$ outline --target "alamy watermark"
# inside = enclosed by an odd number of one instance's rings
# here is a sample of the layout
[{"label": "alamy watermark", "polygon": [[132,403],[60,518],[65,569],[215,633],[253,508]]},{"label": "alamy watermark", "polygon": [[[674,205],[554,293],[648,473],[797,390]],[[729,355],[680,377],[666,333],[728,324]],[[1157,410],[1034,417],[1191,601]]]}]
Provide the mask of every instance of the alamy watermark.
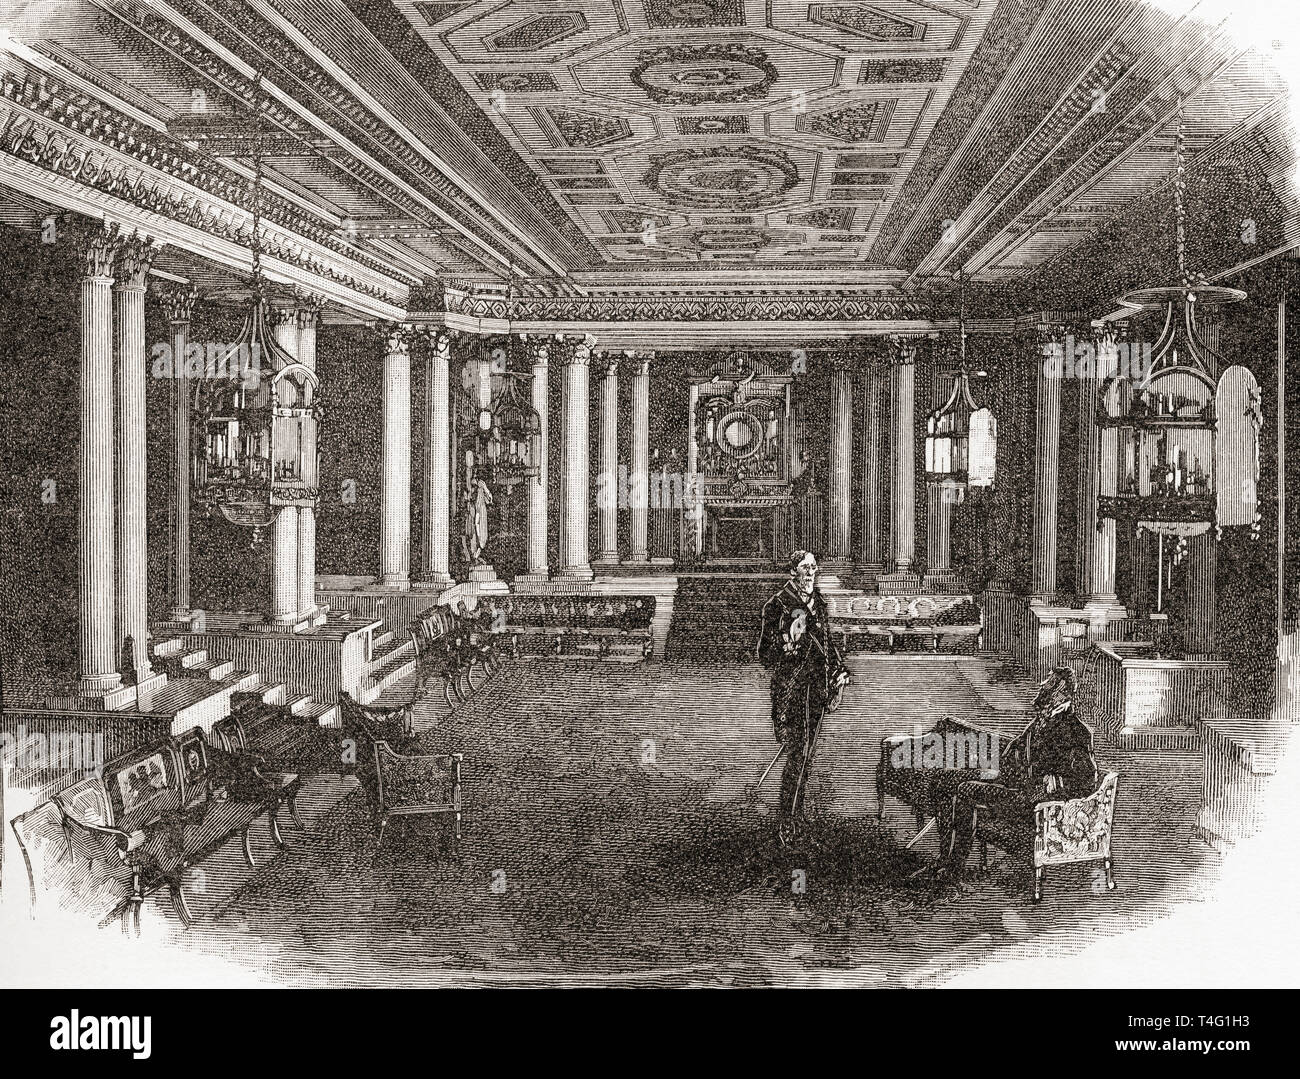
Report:
[{"label": "alamy watermark", "polygon": [[1061,348],[1045,352],[1043,359],[1043,374],[1049,378],[1109,379],[1115,377],[1123,377],[1140,383],[1150,374],[1152,367],[1152,345],[1148,342],[1117,341],[1111,348],[1101,348],[1091,339],[1078,340],[1072,335],[1067,335]]},{"label": "alamy watermark", "polygon": [[151,376],[160,379],[175,378],[215,380],[237,382],[247,389],[257,389],[262,377],[262,350],[258,344],[248,345],[224,342],[210,341],[204,343],[194,342],[187,344],[183,354],[178,356],[172,345],[165,342],[156,343],[151,350]]},{"label": "alamy watermark", "polygon": [[89,774],[101,775],[105,759],[103,734],[77,731],[30,732],[21,724],[13,731],[0,731],[0,765],[7,774],[46,771],[64,773],[79,771]]}]

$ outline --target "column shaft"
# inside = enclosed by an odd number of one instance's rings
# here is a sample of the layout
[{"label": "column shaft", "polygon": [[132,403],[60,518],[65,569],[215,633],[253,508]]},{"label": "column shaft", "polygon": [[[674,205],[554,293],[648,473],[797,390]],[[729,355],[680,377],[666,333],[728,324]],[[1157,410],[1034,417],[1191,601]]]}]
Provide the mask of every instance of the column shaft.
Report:
[{"label": "column shaft", "polygon": [[830,562],[846,564],[851,558],[852,505],[851,482],[853,433],[852,428],[852,383],[846,356],[836,356],[831,378],[830,401],[829,476],[827,511],[827,547],[825,555]]},{"label": "column shaft", "polygon": [[[317,606],[315,589],[316,565],[316,527],[315,506],[299,506],[298,511],[298,546],[296,571],[297,587],[297,604],[300,615],[311,617],[316,614]],[[314,372],[317,364],[316,346],[319,307],[303,306],[297,310],[298,342],[298,361]],[[318,453],[316,424],[314,420],[304,426],[304,459],[313,463],[312,471],[319,481],[319,468],[314,466]]]},{"label": "column shaft", "polygon": [[549,342],[543,338],[531,343],[531,403],[539,418],[540,429],[533,452],[533,462],[539,470],[537,478],[527,480],[528,500],[528,551],[527,572],[529,576],[544,580],[548,575],[549,419]]},{"label": "column shaft", "polygon": [[298,509],[294,506],[281,506],[276,509],[272,529],[272,621],[281,628],[291,628],[298,620],[297,564],[298,556]]},{"label": "column shaft", "polygon": [[153,254],[149,240],[133,236],[119,251],[114,297],[117,343],[118,466],[116,479],[117,517],[117,648],[122,649],[130,642],[130,663],[138,683],[151,677],[147,599],[147,467],[145,385],[147,372],[144,333],[144,283]]},{"label": "column shaft", "polygon": [[408,338],[404,328],[396,327],[388,334],[383,370],[382,419],[381,584],[401,588],[409,587],[410,516],[410,364]]},{"label": "column shaft", "polygon": [[598,536],[599,548],[595,561],[602,565],[618,564],[618,507],[620,486],[618,472],[618,357],[608,354],[603,356],[600,381],[599,444],[598,474],[596,483]]},{"label": "column shaft", "polygon": [[588,337],[575,346],[566,358],[562,394],[564,442],[561,476],[562,515],[560,525],[560,566],[556,576],[585,579],[592,578],[588,549],[588,513],[589,467],[588,463],[589,411],[589,364],[594,338]]},{"label": "column shaft", "polygon": [[912,567],[915,560],[915,366],[917,343],[909,338],[895,337],[893,341],[894,353],[891,375],[892,450],[891,529],[893,572],[881,578],[882,590],[893,591],[919,587],[919,581]]},{"label": "column shaft", "polygon": [[862,479],[862,512],[860,538],[860,559],[868,572],[879,574],[883,564],[881,519],[882,479],[882,416],[884,405],[881,372],[873,365],[867,369],[863,377],[862,410],[862,431],[864,459]]},{"label": "column shaft", "polygon": [[190,594],[190,522],[191,438],[190,383],[186,375],[186,353],[189,345],[190,321],[197,293],[194,287],[176,287],[163,292],[161,299],[170,324],[172,356],[172,483],[169,525],[171,553],[170,606],[168,616],[171,621],[187,621],[192,613]]},{"label": "column shaft", "polygon": [[[631,438],[631,462],[629,483],[630,497],[630,562],[643,563],[650,559],[649,544],[650,458],[649,437],[650,369],[650,358],[638,356],[633,360]],[[664,490],[665,485],[660,484],[660,492]],[[680,476],[673,481],[681,483]]]},{"label": "column shaft", "polygon": [[80,690],[83,695],[100,696],[119,687],[121,680],[117,667],[115,609],[114,426],[112,307],[113,260],[119,241],[114,228],[90,228],[84,237],[85,274],[81,287],[81,331],[79,501],[79,640]]},{"label": "column shaft", "polygon": [[424,533],[421,554],[421,578],[429,584],[443,586],[451,583],[450,564],[451,485],[450,478],[450,366],[451,336],[445,331],[435,331],[430,340],[430,348],[426,366],[425,493]]},{"label": "column shaft", "polygon": [[1040,362],[1036,380],[1037,384],[1033,537],[1032,597],[1049,602],[1056,595],[1057,514],[1060,423],[1060,400],[1063,340],[1063,334],[1044,327],[1040,345]]}]

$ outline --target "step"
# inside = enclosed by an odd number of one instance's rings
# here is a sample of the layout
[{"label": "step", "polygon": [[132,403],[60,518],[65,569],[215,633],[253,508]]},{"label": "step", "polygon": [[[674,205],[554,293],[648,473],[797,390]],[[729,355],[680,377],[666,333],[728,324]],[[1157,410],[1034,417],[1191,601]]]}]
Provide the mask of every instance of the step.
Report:
[{"label": "step", "polygon": [[[201,673],[213,680],[220,680],[231,676],[235,671],[234,661],[210,659],[205,659],[200,662],[186,665],[187,670],[197,675]],[[246,676],[248,672],[240,672],[240,676]]]},{"label": "step", "polygon": [[186,642],[183,637],[173,637],[151,640],[151,656],[158,658],[169,658],[185,652]]},{"label": "step", "polygon": [[319,726],[326,727],[337,727],[341,725],[339,709],[337,704],[325,704],[314,701],[304,714],[308,717],[314,719]]},{"label": "step", "polygon": [[192,668],[207,661],[208,654],[206,649],[195,649],[197,650],[185,651],[180,655],[182,668]]},{"label": "step", "polygon": [[306,714],[314,702],[314,698],[308,694],[290,694],[283,703],[291,714],[300,716]]},{"label": "step", "polygon": [[372,650],[378,650],[393,641],[395,634],[391,629],[375,634],[372,638]]},{"label": "step", "polygon": [[256,687],[264,703],[274,705],[282,705],[286,703],[287,697],[287,691],[284,683],[276,682],[277,683],[261,684]]}]

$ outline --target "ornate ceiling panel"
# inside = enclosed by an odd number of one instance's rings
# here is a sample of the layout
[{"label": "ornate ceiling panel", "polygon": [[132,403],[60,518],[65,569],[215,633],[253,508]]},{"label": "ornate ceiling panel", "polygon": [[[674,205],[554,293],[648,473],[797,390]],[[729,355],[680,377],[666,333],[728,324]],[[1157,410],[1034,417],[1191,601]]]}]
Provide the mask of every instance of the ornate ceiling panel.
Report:
[{"label": "ornate ceiling panel", "polygon": [[833,3],[780,0],[486,0],[470,3],[427,3],[393,0],[412,28],[537,174],[611,264],[757,266],[841,265],[866,270],[881,264],[867,256],[879,226],[995,12],[992,0],[885,0]]}]

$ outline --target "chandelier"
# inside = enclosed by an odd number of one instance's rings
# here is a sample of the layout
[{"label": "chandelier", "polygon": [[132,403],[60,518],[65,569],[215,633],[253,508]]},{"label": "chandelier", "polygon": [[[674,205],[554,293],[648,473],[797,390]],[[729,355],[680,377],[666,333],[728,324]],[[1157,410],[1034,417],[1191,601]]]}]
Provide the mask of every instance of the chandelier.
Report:
[{"label": "chandelier", "polygon": [[927,417],[926,458],[927,480],[954,490],[957,502],[969,487],[991,487],[994,481],[996,452],[996,422],[990,410],[976,405],[971,392],[964,305],[966,276],[963,270],[959,275],[958,367],[951,392],[946,401]]},{"label": "chandelier", "polygon": [[1208,374],[1212,369],[1211,360],[1221,364],[1223,358],[1205,342],[1197,321],[1197,307],[1207,308],[1245,300],[1247,294],[1243,290],[1207,284],[1203,274],[1195,274],[1188,268],[1186,256],[1187,227],[1185,203],[1186,187],[1185,99],[1179,97],[1176,116],[1176,169],[1174,185],[1175,231],[1174,242],[1177,264],[1178,281],[1174,284],[1130,291],[1117,298],[1120,304],[1136,311],[1164,311],[1163,327],[1151,353],[1151,371],[1189,368]]},{"label": "chandelier", "polygon": [[281,505],[314,505],[317,494],[317,424],[321,416],[316,400],[317,376],[280,345],[267,325],[268,289],[262,273],[263,148],[259,73],[255,81],[253,206],[250,235],[251,270],[248,309],[236,340],[217,346],[224,360],[195,383],[196,424],[193,485],[199,502],[237,526],[252,528],[255,545]]}]

